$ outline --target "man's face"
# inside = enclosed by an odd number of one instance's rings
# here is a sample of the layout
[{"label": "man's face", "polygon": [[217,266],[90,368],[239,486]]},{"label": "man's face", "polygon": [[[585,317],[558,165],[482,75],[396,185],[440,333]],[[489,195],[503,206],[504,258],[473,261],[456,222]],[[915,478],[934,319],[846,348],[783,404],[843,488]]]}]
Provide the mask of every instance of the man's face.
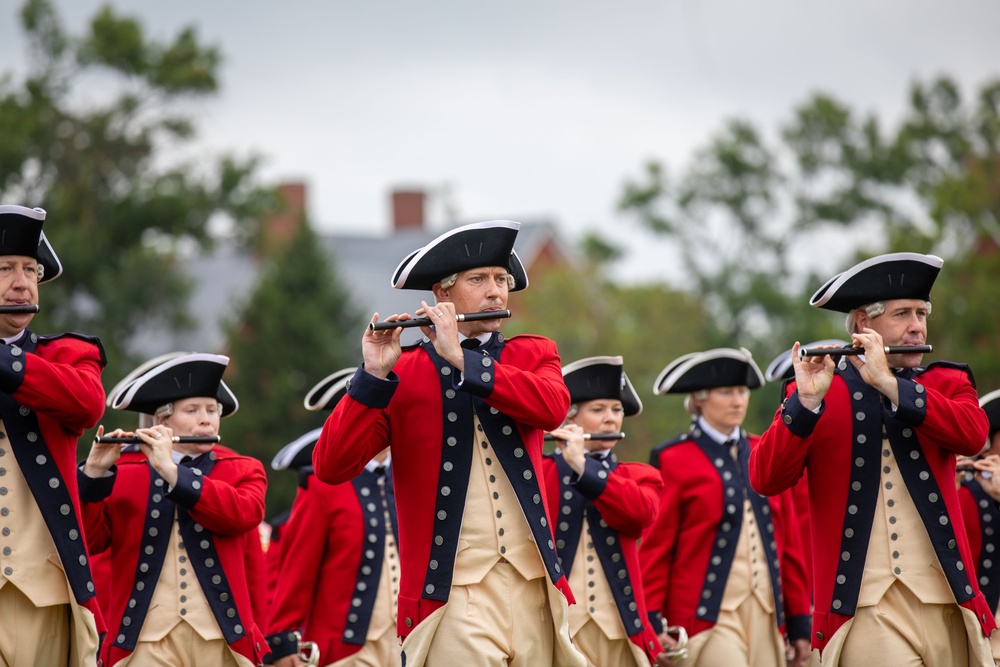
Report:
[{"label": "man's face", "polygon": [[[616,433],[621,431],[624,415],[624,409],[620,400],[612,399],[596,399],[579,403],[577,413],[569,421],[578,425],[587,433]],[[596,451],[613,447],[618,441],[587,440],[584,444],[586,451]]]},{"label": "man's face", "polygon": [[[0,256],[0,305],[25,305],[38,303],[38,262],[31,257],[15,255]],[[0,315],[0,337],[6,337],[15,335],[27,327],[34,315],[35,314]]]},{"label": "man's face", "polygon": [[701,414],[708,424],[723,434],[728,434],[741,425],[745,418],[749,402],[749,389],[745,386],[733,386],[709,389],[707,399],[694,399],[695,404],[701,409]]},{"label": "man's face", "polygon": [[[918,299],[899,299],[884,301],[885,312],[871,319],[862,312],[858,324],[862,327],[869,327],[880,334],[886,346],[926,345],[927,321],[928,313],[926,301]],[[920,365],[923,355],[919,353],[890,355],[887,359],[891,368],[912,368]]]},{"label": "man's face", "polygon": [[[435,294],[439,301],[449,301],[453,303],[457,314],[502,310],[506,309],[508,297],[508,269],[500,267],[483,267],[460,272],[454,285],[442,290],[439,285],[435,285]],[[458,327],[460,332],[469,337],[473,337],[482,333],[500,330],[502,319],[460,323]]]}]

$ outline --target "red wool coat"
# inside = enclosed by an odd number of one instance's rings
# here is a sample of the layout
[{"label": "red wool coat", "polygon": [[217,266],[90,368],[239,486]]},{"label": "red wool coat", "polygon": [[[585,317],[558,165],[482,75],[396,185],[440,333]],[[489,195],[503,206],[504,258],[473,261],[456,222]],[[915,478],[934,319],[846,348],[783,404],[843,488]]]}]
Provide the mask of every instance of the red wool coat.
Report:
[{"label": "red wool coat", "polygon": [[[740,454],[741,473],[727,451],[696,427],[679,439],[654,448],[650,461],[660,469],[664,486],[656,521],[645,533],[640,552],[647,607],[652,614],[660,613],[670,625],[681,625],[691,636],[715,626],[738,536],[735,527],[742,526],[744,488],[755,507],[772,583],[775,608],[779,623],[790,639],[809,637],[810,602],[798,523],[792,496],[789,492],[765,499],[756,495],[743,477],[748,454],[757,444],[757,436],[741,437]],[[773,526],[773,535],[765,531],[769,521]]]},{"label": "red wool coat", "polygon": [[[334,484],[350,480],[362,471],[366,463],[387,446],[391,446],[397,504],[402,572],[398,602],[398,633],[406,637],[414,626],[447,602],[457,543],[463,506],[472,452],[471,400],[480,401],[477,411],[501,463],[518,472],[508,475],[525,514],[539,517],[529,524],[535,536],[552,581],[568,595],[566,579],[552,570],[556,559],[550,518],[538,528],[545,506],[545,488],[537,483],[541,469],[543,432],[560,426],[569,406],[569,394],[562,378],[560,359],[554,342],[539,336],[518,336],[505,341],[496,333],[483,350],[465,350],[465,374],[461,385],[454,369],[434,356],[432,345],[405,348],[387,381],[379,380],[359,369],[345,395],[328,419],[312,456],[317,478]],[[441,566],[433,572],[429,567],[432,550]],[[460,457],[467,451],[467,463],[454,463],[449,457]],[[436,518],[439,512],[454,518],[444,523]],[[439,584],[428,584],[427,578],[436,576]],[[443,486],[449,486],[449,493],[440,493]]]},{"label": "red wool coat", "polygon": [[[98,603],[86,548],[81,540],[70,538],[82,528],[81,506],[77,487],[76,455],[77,440],[85,430],[94,426],[103,413],[105,396],[100,376],[106,361],[99,341],[95,338],[72,334],[41,337],[28,329],[10,345],[0,345],[0,413],[7,431],[3,446],[10,447],[27,479],[35,500],[48,525],[68,579],[74,601],[94,614],[97,633],[106,631]],[[85,630],[75,627],[74,634],[86,634]]]},{"label": "red wool coat", "polygon": [[[547,496],[554,504],[549,514],[558,517],[556,536],[560,553],[576,549],[583,526],[583,514],[578,511],[567,515],[560,507],[573,508],[573,498],[565,498],[565,492],[576,492],[591,502],[616,538],[612,548],[607,547],[606,540],[595,540],[596,549],[611,556],[620,551],[627,576],[619,576],[620,566],[610,558],[599,558],[610,585],[629,639],[647,654],[652,663],[662,648],[656,633],[648,621],[638,555],[638,541],[644,530],[652,524],[656,516],[662,484],[658,471],[643,463],[612,463],[614,470],[602,477],[600,473],[606,470],[599,461],[589,458],[583,476],[572,475],[567,466],[561,473],[558,462],[561,457],[557,454],[544,460],[544,474]],[[592,517],[589,521],[591,530],[595,534],[602,529],[597,519]],[[566,558],[561,557],[565,572],[573,565],[568,553]]]},{"label": "red wool coat", "polygon": [[[147,605],[159,568],[151,559],[162,558],[167,544],[145,544],[154,521],[161,522],[155,540],[166,540],[170,538],[174,505],[187,511],[199,534],[198,525],[211,536],[211,544],[201,539],[184,539],[196,573],[208,559],[214,568],[208,576],[221,575],[223,589],[205,594],[232,650],[257,663],[266,652],[266,643],[255,621],[246,566],[248,534],[256,529],[263,517],[266,477],[261,462],[217,445],[205,458],[216,457],[207,474],[198,474],[191,468],[180,466],[177,485],[167,494],[165,484],[155,486],[151,466],[145,461],[134,459],[121,462],[113,476],[91,480],[80,473],[81,491],[87,543],[92,550],[110,549],[112,570],[111,600],[108,612],[109,634],[102,649],[105,664],[115,664],[132,653],[128,647],[137,637],[148,609],[141,604],[133,608],[127,606],[138,590],[145,591]],[[147,574],[140,571],[140,563],[148,563]],[[227,593],[225,605],[219,602],[221,592]],[[235,608],[234,616],[227,615],[228,608]]]},{"label": "red wool coat", "polygon": [[976,614],[986,635],[995,627],[993,615],[979,590],[976,578],[968,576],[975,564],[964,527],[955,480],[955,455],[975,455],[986,440],[988,424],[966,366],[942,362],[898,374],[899,404],[894,411],[882,401],[881,395],[863,382],[854,367],[845,360],[839,366],[818,415],[801,406],[794,383],[789,384],[787,398],[752,453],[749,467],[752,486],[762,494],[778,494],[796,484],[805,467],[809,468],[810,519],[812,523],[814,599],[813,647],[822,649],[837,630],[853,615],[860,589],[871,524],[878,489],[883,425],[904,479],[959,603]]},{"label": "red wool coat", "polygon": [[[363,485],[348,482],[330,486],[313,477],[297,493],[288,521],[284,524],[282,542],[289,555],[282,564],[277,576],[271,617],[266,630],[269,640],[300,629],[303,640],[315,642],[325,665],[356,653],[363,645],[382,571],[382,563],[363,559],[363,552],[376,544],[365,539],[368,534],[384,533],[383,512],[376,477],[371,473],[361,473],[370,477]],[[288,654],[277,646],[272,646],[277,657]],[[387,501],[392,515],[393,496],[387,492]],[[376,518],[377,526],[368,527],[368,518]],[[399,577],[398,562],[394,561],[395,576]],[[343,640],[347,629],[355,630],[347,634],[352,641]],[[359,618],[353,623],[348,620],[352,613]],[[370,511],[361,504],[374,503]],[[370,563],[365,572],[359,572],[365,563]],[[358,583],[366,583],[359,592]],[[367,495],[358,492],[367,488]],[[391,478],[385,481],[391,486]],[[351,604],[356,599],[361,603]]]}]

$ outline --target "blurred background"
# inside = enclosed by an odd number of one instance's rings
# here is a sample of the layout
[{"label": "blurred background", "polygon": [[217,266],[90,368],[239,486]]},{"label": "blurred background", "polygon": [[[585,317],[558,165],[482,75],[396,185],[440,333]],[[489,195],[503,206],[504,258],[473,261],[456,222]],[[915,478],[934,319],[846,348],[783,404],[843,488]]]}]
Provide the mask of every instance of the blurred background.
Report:
[{"label": "blurred background", "polygon": [[[527,264],[532,287],[511,297],[507,333],[537,332],[557,340],[564,364],[584,356],[621,354],[646,410],[625,423],[624,459],[647,460],[650,447],[688,428],[680,397],[651,395],[655,375],[678,355],[719,346],[748,348],[762,368],[794,342],[846,337],[842,317],[806,305],[813,290],[858,259],[891,251],[931,252],[946,260],[933,294],[929,357],[970,363],[982,395],[1000,386],[1000,45],[1000,6],[990,0],[843,2],[821,7],[790,0],[671,2],[653,0],[477,3],[437,0],[422,3],[196,2],[0,1],[0,201],[47,209],[46,232],[65,266],[65,275],[41,289],[42,311],[31,327],[40,332],[75,330],[100,335],[108,354],[107,390],[146,358],[175,350],[218,352],[233,357],[226,377],[243,408],[221,425],[225,445],[264,460],[326,417],[303,409],[304,393],[328,373],[360,362],[360,336],[371,313],[413,312],[424,295],[389,289],[389,274],[406,254],[452,226],[499,217],[523,222],[517,250]],[[779,402],[780,384],[772,383],[753,393],[746,429],[764,431]],[[270,473],[269,516],[287,507],[295,490],[294,473]],[[134,415],[107,411],[104,425],[134,427]]]}]

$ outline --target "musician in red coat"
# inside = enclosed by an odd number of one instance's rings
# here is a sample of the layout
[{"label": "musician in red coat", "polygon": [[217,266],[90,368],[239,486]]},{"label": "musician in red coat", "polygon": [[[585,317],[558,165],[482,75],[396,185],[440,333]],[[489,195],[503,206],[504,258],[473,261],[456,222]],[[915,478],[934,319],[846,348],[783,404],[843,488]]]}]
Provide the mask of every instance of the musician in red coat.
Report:
[{"label": "musician in red coat", "polygon": [[[996,619],[1000,601],[1000,508],[997,503],[1000,499],[1000,389],[980,397],[980,404],[987,416],[989,423],[989,437],[983,450],[976,458],[959,460],[959,498],[979,586]],[[994,632],[990,639],[994,659],[1000,659],[1000,632]]]},{"label": "musician in red coat", "polygon": [[650,462],[659,469],[665,484],[656,521],[645,534],[640,553],[647,604],[654,623],[682,626],[690,636],[688,665],[784,666],[785,658],[784,630],[794,649],[794,664],[801,665],[809,656],[809,599],[798,525],[791,494],[766,499],[750,489],[746,465],[757,438],[741,429],[749,402],[749,390],[763,386],[762,374],[746,350],[722,348],[682,356],[664,368],[654,384],[654,392],[686,394],[685,406],[695,419],[688,432],[653,449]]},{"label": "musician in red coat", "polygon": [[562,368],[572,403],[565,424],[551,432],[559,448],[543,462],[548,498],[558,501],[556,543],[563,569],[581,600],[570,608],[570,631],[574,644],[587,657],[589,667],[604,665],[647,667],[663,649],[647,618],[637,551],[638,540],[655,517],[662,485],[658,471],[643,463],[619,462],[612,449],[618,440],[603,440],[598,437],[621,433],[623,418],[641,413],[642,403],[624,372],[622,357],[585,357]]},{"label": "musician in red coat", "polygon": [[[286,554],[278,572],[272,617],[266,627],[271,651],[268,661],[276,667],[300,666],[298,635],[317,646],[320,664],[342,667],[388,667],[401,664],[400,648],[395,629],[399,574],[398,536],[390,454],[386,449],[366,464],[364,471],[349,482],[331,486],[312,476],[312,452],[322,429],[315,429],[282,448],[271,463],[274,469],[299,469],[301,482],[282,539]],[[316,385],[307,395],[304,403],[309,410],[332,410],[346,392],[346,383],[357,369],[351,368],[335,372]]]},{"label": "musician in red coat", "polygon": [[[313,455],[317,478],[338,484],[355,477],[378,451],[391,446],[398,514],[402,571],[397,613],[407,667],[461,665],[585,665],[585,661],[568,640],[566,581],[559,564],[540,474],[543,432],[560,426],[570,404],[555,343],[541,336],[502,337],[499,319],[458,322],[457,314],[481,313],[487,316],[505,309],[509,290],[524,289],[528,280],[512,246],[520,224],[507,220],[467,225],[448,232],[405,258],[394,273],[393,283],[397,288],[433,290],[436,303],[417,310],[433,324],[422,328],[427,340],[403,351],[399,346],[400,328],[367,331],[362,342],[364,362],[326,424]],[[395,322],[411,319],[405,314],[385,319]]]},{"label": "musician in red coat", "polygon": [[[157,425],[135,431],[147,461],[119,460],[119,445],[95,443],[79,474],[88,545],[97,550],[110,547],[113,572],[108,637],[101,652],[107,665],[254,666],[266,652],[265,641],[256,624],[247,580],[246,559],[247,537],[263,519],[266,479],[261,462],[203,440],[218,435],[219,417],[234,413],[239,404],[221,379],[229,358],[220,355],[190,354],[170,360],[144,374],[114,398],[114,407],[156,415]],[[203,439],[173,442],[174,436]]]},{"label": "musician in red coat", "polygon": [[793,346],[795,382],[789,385],[787,397],[750,457],[751,484],[762,494],[777,494],[793,486],[806,468],[809,472],[810,513],[813,522],[814,598],[813,646],[821,650],[823,664],[897,665],[902,664],[993,665],[987,638],[995,625],[993,614],[978,587],[955,484],[955,455],[973,455],[980,451],[987,436],[987,419],[979,403],[968,367],[943,361],[923,366],[921,352],[887,353],[886,347],[920,346],[926,342],[930,290],[943,262],[940,258],[913,253],[895,253],[869,259],[830,279],[810,300],[814,306],[848,313],[847,327],[855,346],[863,347],[863,356],[823,355],[798,358],[799,344]]},{"label": "musician in red coat", "polygon": [[82,525],[75,468],[77,439],[97,422],[103,412],[104,392],[100,376],[106,361],[99,340],[78,334],[40,336],[28,328],[39,300],[38,285],[58,277],[62,267],[41,229],[46,211],[5,204],[0,207],[0,306],[29,312],[0,312],[0,436],[0,664],[89,666],[96,665],[99,635],[104,630],[85,544],[80,538]]}]

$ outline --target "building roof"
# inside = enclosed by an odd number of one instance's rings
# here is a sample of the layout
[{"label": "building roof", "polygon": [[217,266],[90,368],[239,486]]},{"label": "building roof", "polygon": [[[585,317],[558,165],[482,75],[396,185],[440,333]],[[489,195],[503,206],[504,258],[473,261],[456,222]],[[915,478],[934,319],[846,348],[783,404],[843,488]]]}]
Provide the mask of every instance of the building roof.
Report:
[{"label": "building roof", "polygon": [[[232,319],[255,285],[260,261],[251,251],[238,249],[232,242],[219,241],[213,249],[182,260],[182,269],[187,276],[198,276],[189,299],[189,312],[195,328],[177,333],[159,329],[140,332],[128,347],[141,356],[151,356],[169,350],[181,350],[205,352],[224,352],[226,347],[223,323]],[[424,245],[442,233],[442,229],[399,230],[387,236],[371,236],[330,233],[317,235],[321,247],[331,256],[336,276],[350,296],[353,306],[366,319],[377,311],[382,319],[394,313],[413,312],[419,308],[421,299],[432,299],[432,294],[393,289],[390,276],[398,264],[409,252]],[[527,222],[522,225],[514,247],[526,268],[530,279],[532,266],[544,251],[553,247],[566,260],[571,260],[571,254],[560,242],[554,224],[547,222]],[[421,336],[419,329],[404,330],[403,343],[412,342]],[[205,317],[204,313],[213,313],[215,317]]]}]

